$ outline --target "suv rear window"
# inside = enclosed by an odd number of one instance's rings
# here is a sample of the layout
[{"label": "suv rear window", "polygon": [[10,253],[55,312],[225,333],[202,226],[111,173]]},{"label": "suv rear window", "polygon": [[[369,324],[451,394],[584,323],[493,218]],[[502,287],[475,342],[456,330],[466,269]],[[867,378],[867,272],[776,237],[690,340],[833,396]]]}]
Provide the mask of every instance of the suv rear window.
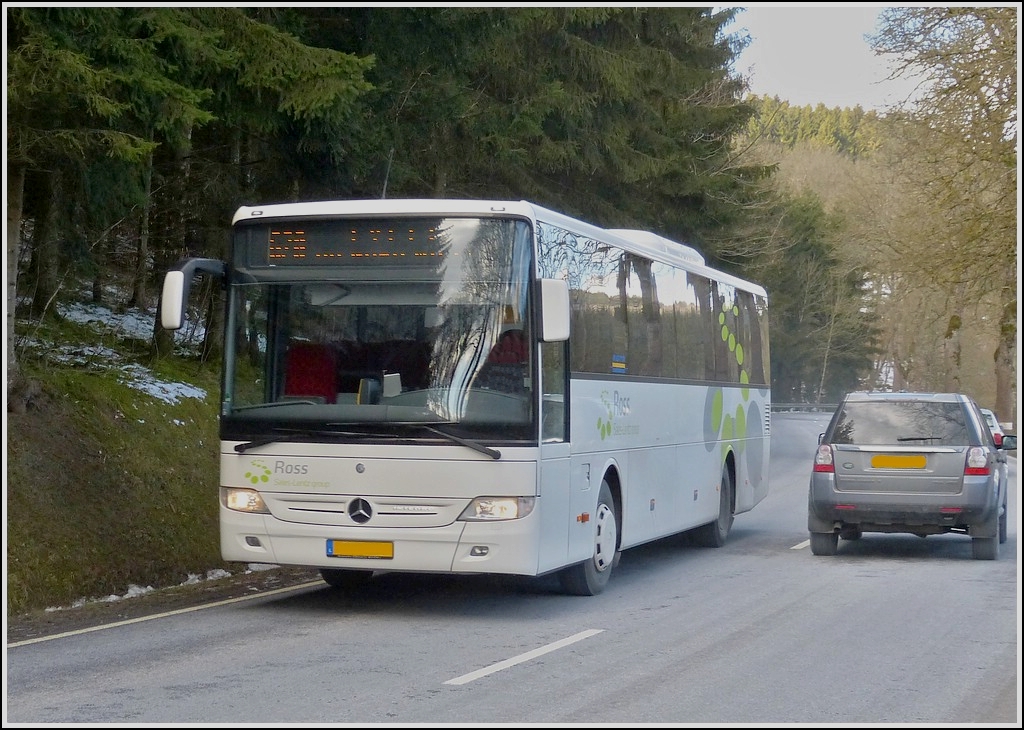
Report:
[{"label": "suv rear window", "polygon": [[959,403],[922,402],[916,401],[886,401],[882,402],[849,402],[844,405],[832,431],[830,441],[836,444],[852,444],[875,445],[885,444],[930,445],[964,445],[970,442],[963,411]]}]

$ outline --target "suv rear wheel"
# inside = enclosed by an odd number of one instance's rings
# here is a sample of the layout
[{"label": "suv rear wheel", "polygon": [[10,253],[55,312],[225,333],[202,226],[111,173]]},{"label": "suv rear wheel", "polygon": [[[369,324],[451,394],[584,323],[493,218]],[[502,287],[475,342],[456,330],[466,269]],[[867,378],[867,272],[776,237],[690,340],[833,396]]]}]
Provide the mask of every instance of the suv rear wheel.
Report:
[{"label": "suv rear wheel", "polygon": [[810,532],[810,545],[812,554],[819,556],[830,556],[835,555],[837,551],[839,534],[833,531],[828,533]]},{"label": "suv rear wheel", "polygon": [[1007,515],[1007,496],[1004,494],[999,520],[998,532],[999,536],[999,543],[1006,543],[1008,534]]},{"label": "suv rear wheel", "polygon": [[999,548],[998,536],[990,537],[976,537],[972,538],[972,554],[974,559],[985,560],[994,560],[998,558]]},{"label": "suv rear wheel", "polygon": [[987,560],[993,560],[998,559],[999,554],[1000,534],[1000,515],[997,514],[992,516],[984,526],[984,532],[991,536],[976,536],[972,537],[972,554],[974,559]]}]

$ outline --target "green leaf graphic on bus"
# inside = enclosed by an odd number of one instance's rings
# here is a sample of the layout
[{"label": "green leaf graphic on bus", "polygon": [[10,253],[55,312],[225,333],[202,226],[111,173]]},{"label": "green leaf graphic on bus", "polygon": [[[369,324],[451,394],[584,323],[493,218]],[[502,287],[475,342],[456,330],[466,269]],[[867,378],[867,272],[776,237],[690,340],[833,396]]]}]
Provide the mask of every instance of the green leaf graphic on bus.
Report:
[{"label": "green leaf graphic on bus", "polygon": [[607,420],[598,417],[597,427],[602,440],[612,435],[613,408],[612,403],[609,397],[608,391],[602,391],[600,398],[607,412]]},{"label": "green leaf graphic on bus", "polygon": [[268,482],[269,478],[272,473],[271,469],[261,459],[254,459],[250,465],[250,470],[245,473],[244,478],[255,485]]},{"label": "green leaf graphic on bus", "polygon": [[[749,421],[747,411],[742,403],[737,404],[733,412],[726,413],[724,388],[719,387],[709,388],[705,405],[704,422],[704,431],[705,445],[708,452],[713,451],[716,443],[722,442],[723,451],[730,447],[724,442],[735,441],[734,448],[738,454],[742,453],[748,433],[748,422],[760,426],[759,410],[756,404],[750,403]],[[721,328],[721,337],[739,368],[739,381],[744,385],[750,384],[749,375],[744,366],[745,357],[742,344],[738,342],[734,330],[738,328],[739,307],[735,305],[727,305],[719,314],[718,320]],[[741,389],[742,401],[747,402],[750,397],[750,389],[745,387]]]},{"label": "green leaf graphic on bus", "polygon": [[[732,354],[739,368],[739,381],[745,385],[750,384],[749,375],[744,367],[744,351],[741,343],[739,343],[734,332],[729,326],[730,320],[735,324],[738,320],[739,314],[739,307],[735,305],[727,305],[719,315],[719,323],[721,327],[721,335],[723,342],[726,342],[729,350]],[[745,388],[742,393],[745,401],[749,396],[749,391]]]}]

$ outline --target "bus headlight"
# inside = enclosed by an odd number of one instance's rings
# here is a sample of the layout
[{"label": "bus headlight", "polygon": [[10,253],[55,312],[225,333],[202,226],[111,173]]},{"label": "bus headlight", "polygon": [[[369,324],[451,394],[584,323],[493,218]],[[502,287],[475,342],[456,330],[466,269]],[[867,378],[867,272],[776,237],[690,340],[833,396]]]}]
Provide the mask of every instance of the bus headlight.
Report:
[{"label": "bus headlight", "polygon": [[269,514],[269,510],[258,491],[250,489],[221,487],[220,492],[221,503],[227,508],[236,511],[251,513]]},{"label": "bus headlight", "polygon": [[477,497],[471,502],[459,517],[460,520],[469,521],[497,521],[524,518],[532,512],[535,502],[535,497]]}]

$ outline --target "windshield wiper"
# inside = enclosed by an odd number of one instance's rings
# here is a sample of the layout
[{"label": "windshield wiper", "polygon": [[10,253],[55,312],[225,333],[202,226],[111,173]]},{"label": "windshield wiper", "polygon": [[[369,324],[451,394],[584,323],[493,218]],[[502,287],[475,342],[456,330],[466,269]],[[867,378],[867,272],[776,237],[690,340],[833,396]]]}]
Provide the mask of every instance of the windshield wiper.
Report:
[{"label": "windshield wiper", "polygon": [[234,448],[235,452],[242,453],[249,449],[280,441],[289,441],[296,432],[286,432],[282,429],[274,429],[275,435],[270,435],[238,444]]},{"label": "windshield wiper", "polygon": [[354,431],[309,429],[295,429],[273,428],[271,434],[238,444],[233,449],[240,454],[249,449],[277,442],[290,441],[296,440],[295,437],[320,436],[367,436],[368,434]]},{"label": "windshield wiper", "polygon": [[426,430],[439,435],[454,442],[472,449],[484,454],[496,460],[501,458],[501,453],[497,450],[486,446],[477,442],[460,437],[424,423],[423,428]]},{"label": "windshield wiper", "polygon": [[286,406],[301,405],[323,405],[323,403],[311,400],[301,399],[294,399],[292,400],[280,401],[241,406],[235,406],[232,410],[236,412],[251,410],[255,409],[274,408]]},{"label": "windshield wiper", "polygon": [[909,436],[905,437],[897,437],[898,442],[908,441],[925,440],[940,440],[944,437],[940,436]]},{"label": "windshield wiper", "polygon": [[[344,430],[315,430],[274,428],[271,434],[238,444],[234,448],[235,452],[242,453],[250,449],[276,442],[295,440],[296,437],[320,436],[358,436],[363,437],[393,435],[375,432]],[[501,458],[501,453],[497,450],[426,424],[416,423],[407,423],[398,425],[421,427],[425,430],[484,454],[496,460]],[[330,425],[343,425],[341,424],[326,424]]]}]

